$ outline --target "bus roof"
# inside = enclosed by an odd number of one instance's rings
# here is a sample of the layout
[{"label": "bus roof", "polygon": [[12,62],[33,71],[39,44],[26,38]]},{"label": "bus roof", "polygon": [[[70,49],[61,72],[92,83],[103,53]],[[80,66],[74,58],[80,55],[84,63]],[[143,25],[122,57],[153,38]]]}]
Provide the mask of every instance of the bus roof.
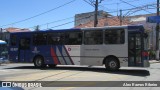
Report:
[{"label": "bus roof", "polygon": [[108,29],[113,28],[111,29],[116,29],[123,28],[121,29],[125,28],[128,29],[129,32],[144,32],[144,28],[143,25],[127,25],[123,26],[110,26],[100,27],[96,27],[82,28],[78,28],[64,29],[60,29],[56,30],[50,29],[46,30],[48,29],[39,31],[25,32],[12,32],[15,34],[28,33],[28,34],[33,33],[37,33],[50,32],[62,32],[69,31],[73,31],[77,30],[75,31],[80,30],[93,30],[98,29],[96,30],[101,29]]},{"label": "bus roof", "polygon": [[27,32],[13,32],[10,34],[16,34],[29,33],[27,34],[33,33],[37,33],[50,32],[59,32],[72,31],[76,31],[74,30],[78,31],[76,30],[82,30],[77,28],[73,28],[71,29],[59,29],[57,30],[49,29],[37,31]]},{"label": "bus roof", "polygon": [[122,28],[135,29],[139,29],[143,28],[143,25],[125,25],[121,26],[110,26],[98,27],[94,27],[82,28],[82,30],[85,29],[83,30],[90,29],[96,29],[107,28],[105,29],[116,28],[114,29],[118,28]]},{"label": "bus roof", "polygon": [[128,26],[128,28],[129,32],[138,33],[136,32],[144,33],[145,31],[144,27],[142,26],[144,25],[138,25],[140,26],[135,25],[133,26]]}]

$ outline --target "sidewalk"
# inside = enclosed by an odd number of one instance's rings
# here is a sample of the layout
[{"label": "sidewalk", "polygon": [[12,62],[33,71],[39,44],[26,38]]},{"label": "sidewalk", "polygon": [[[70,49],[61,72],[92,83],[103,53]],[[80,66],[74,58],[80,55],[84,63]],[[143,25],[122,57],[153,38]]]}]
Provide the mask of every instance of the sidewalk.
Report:
[{"label": "sidewalk", "polygon": [[159,61],[155,60],[149,60],[150,64],[156,63],[160,63],[160,59]]}]

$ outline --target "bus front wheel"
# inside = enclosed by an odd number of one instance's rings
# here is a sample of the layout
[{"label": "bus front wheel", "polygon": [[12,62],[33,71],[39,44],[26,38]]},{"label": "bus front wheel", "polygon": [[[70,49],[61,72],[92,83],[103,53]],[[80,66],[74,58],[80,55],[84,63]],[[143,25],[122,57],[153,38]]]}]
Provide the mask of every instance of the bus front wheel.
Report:
[{"label": "bus front wheel", "polygon": [[44,59],[42,57],[38,56],[39,57],[35,57],[34,62],[34,66],[38,68],[42,68],[46,66],[44,63]]},{"label": "bus front wheel", "polygon": [[112,71],[116,71],[120,68],[119,63],[117,59],[113,57],[108,57],[110,58],[106,58],[105,62],[105,66],[107,70]]}]

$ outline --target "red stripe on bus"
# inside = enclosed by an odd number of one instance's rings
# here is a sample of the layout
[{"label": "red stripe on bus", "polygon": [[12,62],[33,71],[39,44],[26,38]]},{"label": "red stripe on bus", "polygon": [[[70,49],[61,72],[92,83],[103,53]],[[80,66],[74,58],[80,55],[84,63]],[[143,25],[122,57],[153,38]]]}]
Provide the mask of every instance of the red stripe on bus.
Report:
[{"label": "red stripe on bus", "polygon": [[51,55],[53,59],[54,63],[55,64],[59,64],[58,58],[53,48],[51,48]]}]

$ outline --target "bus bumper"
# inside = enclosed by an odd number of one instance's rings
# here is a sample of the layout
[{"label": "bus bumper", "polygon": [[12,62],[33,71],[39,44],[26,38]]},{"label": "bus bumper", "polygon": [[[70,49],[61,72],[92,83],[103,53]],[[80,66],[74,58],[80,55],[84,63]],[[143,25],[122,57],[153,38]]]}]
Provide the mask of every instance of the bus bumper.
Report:
[{"label": "bus bumper", "polygon": [[149,60],[144,60],[143,66],[144,65],[143,67],[150,67],[150,65]]}]

